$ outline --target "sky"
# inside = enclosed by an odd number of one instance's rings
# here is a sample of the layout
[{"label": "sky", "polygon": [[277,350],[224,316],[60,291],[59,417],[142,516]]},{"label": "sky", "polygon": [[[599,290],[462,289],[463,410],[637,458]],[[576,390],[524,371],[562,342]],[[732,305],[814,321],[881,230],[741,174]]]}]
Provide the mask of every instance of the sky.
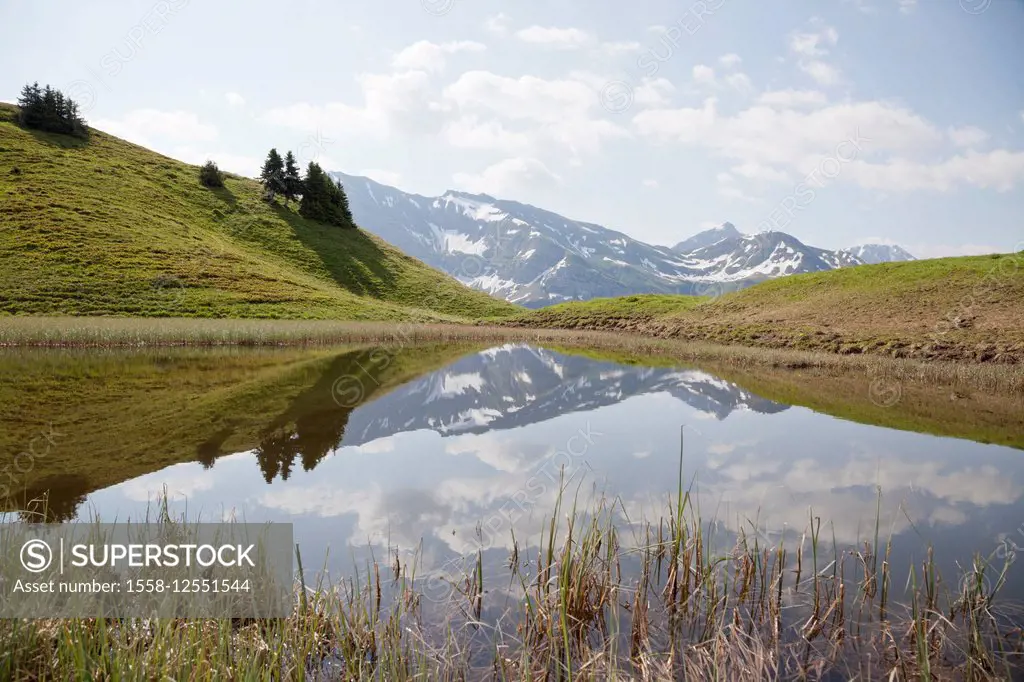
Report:
[{"label": "sky", "polygon": [[49,83],[78,100],[90,125],[194,164],[213,158],[225,170],[254,176],[270,147],[293,150],[302,162],[315,160],[327,169],[362,175],[429,197],[453,189],[512,199],[615,229],[646,242],[669,245],[726,220],[748,233],[777,228],[819,248],[840,248],[869,241],[901,244],[919,257],[1024,250],[1024,3],[1020,0],[797,0],[781,3],[746,0],[649,0],[634,3],[570,0],[294,0],[290,1],[102,0],[86,3],[1,0],[0,13],[0,100],[14,101],[25,82]]}]

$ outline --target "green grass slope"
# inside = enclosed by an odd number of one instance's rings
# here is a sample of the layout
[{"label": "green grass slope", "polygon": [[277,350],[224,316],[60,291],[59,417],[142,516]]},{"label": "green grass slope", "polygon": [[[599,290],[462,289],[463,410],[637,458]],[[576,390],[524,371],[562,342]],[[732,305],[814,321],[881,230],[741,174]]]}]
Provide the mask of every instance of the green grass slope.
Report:
[{"label": "green grass slope", "polygon": [[1024,252],[1014,254],[952,258],[862,266],[775,279],[714,299],[680,296],[650,295],[563,304],[510,316],[507,324],[552,328],[615,330],[655,336],[781,348],[782,347],[844,353],[877,353],[899,357],[1024,363]]},{"label": "green grass slope", "polygon": [[16,107],[0,106],[0,314],[447,320],[452,318],[471,319],[513,313],[516,307],[465,287],[362,230],[343,230],[300,218],[295,206],[271,206],[261,200],[258,182],[229,175],[223,189],[206,189],[198,182],[198,169],[93,129],[89,141],[23,129],[15,123]]}]

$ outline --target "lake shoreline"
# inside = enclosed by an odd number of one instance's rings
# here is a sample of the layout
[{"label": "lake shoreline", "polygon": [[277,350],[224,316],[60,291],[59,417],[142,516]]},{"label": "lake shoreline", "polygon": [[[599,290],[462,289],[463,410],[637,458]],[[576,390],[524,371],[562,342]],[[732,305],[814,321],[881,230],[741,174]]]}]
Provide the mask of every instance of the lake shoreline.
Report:
[{"label": "lake shoreline", "polygon": [[531,343],[623,353],[628,363],[630,357],[654,356],[684,363],[705,362],[744,367],[766,367],[784,370],[812,369],[834,373],[866,372],[872,377],[922,380],[964,385],[1011,394],[1024,393],[1024,365],[992,362],[938,360],[871,354],[842,354],[825,351],[661,337],[618,330],[530,328],[487,324],[442,324],[296,320],[177,318],[86,318],[0,317],[0,349],[195,348],[234,347],[254,348],[335,346],[348,344],[411,345],[422,343]]}]

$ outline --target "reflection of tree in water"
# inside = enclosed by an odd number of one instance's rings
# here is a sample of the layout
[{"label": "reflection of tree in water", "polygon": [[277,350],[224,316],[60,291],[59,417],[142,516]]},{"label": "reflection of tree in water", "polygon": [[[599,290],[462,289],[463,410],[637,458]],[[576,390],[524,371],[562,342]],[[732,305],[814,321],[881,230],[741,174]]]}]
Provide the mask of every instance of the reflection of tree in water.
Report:
[{"label": "reflection of tree in water", "polygon": [[234,427],[229,425],[216,432],[212,436],[197,447],[197,461],[203,465],[203,468],[207,470],[212,468],[217,458],[222,454],[221,450],[224,443],[234,432]]},{"label": "reflection of tree in water", "polygon": [[87,478],[77,475],[55,475],[40,481],[30,489],[26,489],[14,497],[7,500],[5,506],[17,509],[18,516],[22,521],[32,523],[58,523],[72,520],[76,516],[78,507],[84,502],[91,489]]},{"label": "reflection of tree in water", "polygon": [[341,445],[350,414],[356,406],[341,407],[335,399],[334,388],[337,379],[348,376],[359,378],[367,393],[363,399],[369,396],[378,386],[375,376],[387,366],[374,351],[360,351],[340,356],[333,361],[315,385],[298,396],[284,413],[278,416],[264,429],[260,444],[256,451],[257,460],[265,480],[269,483],[279,476],[287,481],[298,456],[305,471],[311,471],[331,452]]}]

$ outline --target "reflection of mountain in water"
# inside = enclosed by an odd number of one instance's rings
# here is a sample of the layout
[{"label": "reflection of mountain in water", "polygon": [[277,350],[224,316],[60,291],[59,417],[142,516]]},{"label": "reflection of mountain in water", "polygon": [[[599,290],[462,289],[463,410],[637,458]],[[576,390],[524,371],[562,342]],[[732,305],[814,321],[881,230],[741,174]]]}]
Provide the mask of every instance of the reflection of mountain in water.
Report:
[{"label": "reflection of mountain in water", "polygon": [[[219,457],[244,449],[253,452],[265,480],[288,479],[298,466],[309,472],[342,445],[358,445],[403,432],[429,429],[446,436],[514,428],[549,420],[563,414],[596,409],[637,395],[664,392],[722,420],[738,408],[777,413],[786,406],[755,397],[738,387],[701,372],[626,366],[519,345],[510,345],[470,355],[451,363],[467,350],[442,344],[394,350],[363,349],[300,363],[284,372],[242,383],[235,392],[221,390],[207,405],[201,392],[191,394],[180,385],[206,386],[202,370],[181,362],[166,379],[170,398],[182,393],[194,407],[186,416],[169,413],[156,422],[136,451],[126,446],[120,457],[155,460],[152,471],[190,459],[214,468]],[[39,477],[0,501],[3,510],[23,512],[29,518],[57,521],[73,518],[85,497],[97,488],[85,467],[80,471],[64,471]],[[123,424],[112,416],[106,423],[107,432],[89,442],[96,458],[96,443],[117,442]],[[131,381],[150,380],[150,366],[142,361],[124,381],[126,394],[138,389]]]},{"label": "reflection of mountain in water", "polygon": [[297,459],[308,472],[340,445],[354,446],[403,432],[431,429],[445,436],[514,428],[548,420],[567,413],[590,410],[617,403],[636,395],[665,392],[721,420],[738,409],[768,413],[783,411],[787,406],[760,398],[703,372],[674,369],[624,366],[521,345],[507,345],[463,358],[445,368],[412,381],[374,400],[371,390],[362,396],[369,401],[354,409],[339,405],[332,391],[338,378],[362,374],[366,387],[374,387],[374,374],[392,360],[387,354],[365,351],[340,355],[318,381],[265,427],[256,456],[266,481],[289,478]]},{"label": "reflection of mountain in water", "polygon": [[700,371],[626,366],[520,345],[507,345],[464,358],[448,367],[417,380],[356,410],[349,421],[344,445],[358,445],[400,432],[427,429],[448,435],[514,428],[551,419],[562,414],[596,409],[642,394],[667,393],[695,408],[722,420],[738,409],[773,414],[788,409],[786,405],[760,398],[736,386]]}]

